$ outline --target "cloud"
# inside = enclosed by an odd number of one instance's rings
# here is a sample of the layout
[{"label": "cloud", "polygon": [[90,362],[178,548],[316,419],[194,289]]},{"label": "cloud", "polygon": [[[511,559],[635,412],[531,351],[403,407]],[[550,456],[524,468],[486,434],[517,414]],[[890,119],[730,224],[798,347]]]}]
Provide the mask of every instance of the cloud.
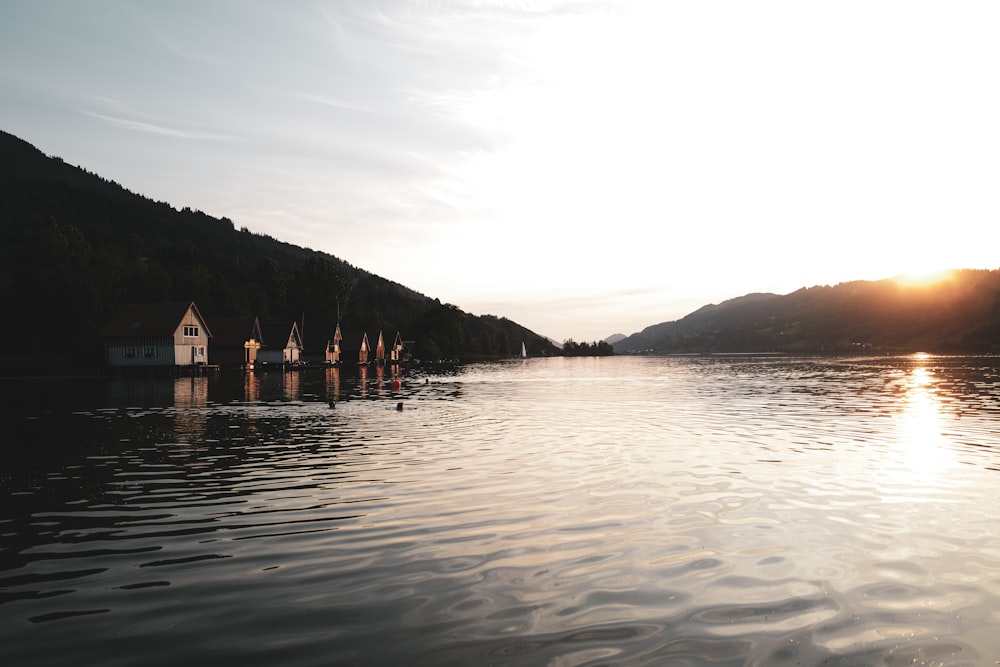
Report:
[{"label": "cloud", "polygon": [[130,130],[157,135],[189,140],[231,141],[236,138],[230,135],[186,129],[165,124],[141,120],[123,118],[83,109],[84,114]]},{"label": "cloud", "polygon": [[342,110],[370,114],[375,114],[379,113],[377,109],[369,105],[361,104],[344,99],[339,99],[332,97],[304,92],[298,94],[302,99],[322,105]]},{"label": "cloud", "polygon": [[929,4],[847,2],[820,6],[787,1],[688,3],[650,1],[390,0],[282,3],[220,0],[207,4],[129,3],[118,5],[22,3],[32,39],[0,24],[0,54],[18,69],[0,69],[12,129],[29,128],[25,138],[67,142],[46,148],[108,173],[139,192],[228,217],[257,231],[321,250],[466,309],[509,316],[543,333],[585,339],[609,333],[682,316],[690,309],[752,291],[786,292],[808,285],[887,276],[940,258],[953,266],[987,264],[996,241],[995,156],[1000,150],[1000,94],[988,84],[1000,59],[993,5],[971,2],[942,13]]}]

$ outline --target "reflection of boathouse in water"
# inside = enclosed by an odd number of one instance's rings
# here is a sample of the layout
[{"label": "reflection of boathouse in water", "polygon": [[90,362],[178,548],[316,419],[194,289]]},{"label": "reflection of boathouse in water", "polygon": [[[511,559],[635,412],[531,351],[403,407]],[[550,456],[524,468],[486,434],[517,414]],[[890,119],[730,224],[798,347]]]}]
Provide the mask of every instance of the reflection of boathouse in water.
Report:
[{"label": "reflection of boathouse in water", "polygon": [[[153,413],[158,412],[167,419],[172,419],[173,437],[178,442],[204,439],[207,423],[206,409],[209,396],[209,377],[188,375],[181,377],[123,377],[110,379],[106,385],[108,405],[131,406],[125,409]],[[166,435],[160,434],[160,439],[169,440]]]},{"label": "reflection of boathouse in water", "polygon": [[341,401],[341,386],[340,369],[336,367],[330,367],[326,369],[326,397],[329,402],[334,403]]},{"label": "reflection of boathouse in water", "polygon": [[178,441],[188,441],[193,442],[203,440],[206,432],[207,420],[205,409],[208,403],[209,387],[209,379],[205,377],[184,377],[174,379],[174,403],[175,409],[174,422],[175,434]]}]

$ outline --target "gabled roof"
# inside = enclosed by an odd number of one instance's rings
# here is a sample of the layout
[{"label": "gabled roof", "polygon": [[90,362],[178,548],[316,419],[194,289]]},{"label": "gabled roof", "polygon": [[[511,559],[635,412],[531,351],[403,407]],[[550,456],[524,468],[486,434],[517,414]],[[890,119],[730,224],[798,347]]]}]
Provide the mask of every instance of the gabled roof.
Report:
[{"label": "gabled roof", "polygon": [[242,347],[249,339],[253,338],[260,341],[262,337],[258,318],[247,316],[235,316],[231,317],[214,317],[208,318],[207,323],[211,328],[214,346],[221,347]]},{"label": "gabled roof", "polygon": [[386,347],[385,341],[381,330],[376,330],[368,334],[369,348],[380,359],[382,354],[384,354]]},{"label": "gabled roof", "polygon": [[314,351],[324,349],[330,341],[334,340],[338,324],[330,322],[319,322],[307,321],[304,328],[300,332],[303,347],[307,348]]},{"label": "gabled roof", "polygon": [[135,337],[168,336],[173,335],[187,314],[188,310],[192,309],[204,328],[207,336],[213,336],[210,329],[193,302],[166,302],[147,304],[128,304],[119,306],[108,321],[101,333],[101,337]]},{"label": "gabled roof", "polygon": [[263,346],[271,348],[285,348],[289,339],[293,334],[297,344],[300,348],[302,344],[301,336],[299,334],[297,322],[293,321],[276,320],[260,322]]},{"label": "gabled roof", "polygon": [[[342,331],[341,349],[353,351],[360,350],[362,346],[362,343],[368,340],[365,332],[351,331]],[[368,346],[370,347],[370,342]]]}]

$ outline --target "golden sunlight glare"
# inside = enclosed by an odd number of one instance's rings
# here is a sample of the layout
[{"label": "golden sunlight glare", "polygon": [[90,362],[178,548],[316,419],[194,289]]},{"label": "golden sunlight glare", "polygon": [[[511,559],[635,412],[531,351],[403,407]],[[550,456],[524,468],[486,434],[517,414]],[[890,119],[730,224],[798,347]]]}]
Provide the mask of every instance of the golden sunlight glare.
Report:
[{"label": "golden sunlight glare", "polygon": [[[935,389],[936,379],[933,372],[927,368],[922,366],[913,369],[907,379],[908,390],[904,405],[904,409],[900,416],[900,443],[910,474],[923,478],[931,478],[954,464],[954,457],[948,446],[948,440],[944,433],[944,418]],[[926,362],[931,356],[924,353],[919,353],[913,357],[920,362]]]},{"label": "golden sunlight glare", "polygon": [[937,269],[925,270],[921,269],[904,273],[897,276],[894,279],[899,285],[916,287],[929,286],[943,282],[947,280],[953,276],[955,272],[953,269]]}]

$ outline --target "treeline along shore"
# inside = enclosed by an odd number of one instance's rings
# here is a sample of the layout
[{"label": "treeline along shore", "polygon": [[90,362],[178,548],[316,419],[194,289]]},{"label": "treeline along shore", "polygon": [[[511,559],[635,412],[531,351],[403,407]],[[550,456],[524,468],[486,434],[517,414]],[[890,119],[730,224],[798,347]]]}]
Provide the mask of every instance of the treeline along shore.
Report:
[{"label": "treeline along shore", "polygon": [[48,156],[21,139],[0,130],[0,292],[11,316],[0,334],[0,374],[89,374],[105,368],[107,351],[100,331],[123,304],[195,303],[207,318],[240,317],[305,325],[304,350],[315,353],[313,323],[341,323],[350,330],[401,334],[413,359],[473,361],[525,356],[757,352],[842,354],[927,352],[971,354],[1000,354],[1000,271],[976,269],[955,270],[934,284],[914,285],[892,280],[847,282],[832,286],[805,287],[790,294],[751,294],[703,307],[681,319],[652,325],[613,344],[567,342],[562,346],[500,315],[474,315],[354,266],[334,256],[236,227],[231,220],[149,199],[54,156]]},{"label": "treeline along shore", "polygon": [[0,132],[0,293],[21,327],[4,327],[0,345],[0,372],[67,373],[97,372],[104,366],[105,350],[99,333],[118,307],[124,304],[195,302],[206,317],[254,316],[269,321],[343,322],[353,330],[403,332],[413,344],[410,354],[423,360],[449,359],[474,360],[519,356],[523,343],[530,356],[561,355],[559,347],[543,336],[499,315],[474,315],[352,265],[332,255],[291,244],[235,226],[233,221],[146,198],[102,177],[49,156],[9,133]]}]

